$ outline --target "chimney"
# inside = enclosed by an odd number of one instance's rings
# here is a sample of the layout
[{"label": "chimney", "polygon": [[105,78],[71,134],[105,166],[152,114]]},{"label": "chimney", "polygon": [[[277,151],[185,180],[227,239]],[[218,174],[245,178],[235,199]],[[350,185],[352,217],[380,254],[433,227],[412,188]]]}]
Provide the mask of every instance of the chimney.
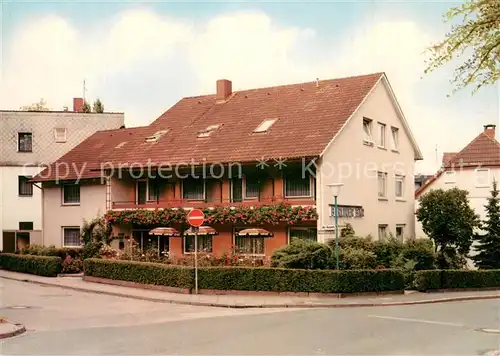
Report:
[{"label": "chimney", "polygon": [[84,105],[84,101],[83,98],[73,98],[73,112],[83,112]]},{"label": "chimney", "polygon": [[493,138],[495,138],[495,133],[496,125],[492,124],[487,124],[489,125],[484,125],[484,132],[489,136]]},{"label": "chimney", "polygon": [[221,80],[217,80],[217,91],[216,98],[217,102],[225,101],[232,93],[232,82],[226,79],[219,79]]}]

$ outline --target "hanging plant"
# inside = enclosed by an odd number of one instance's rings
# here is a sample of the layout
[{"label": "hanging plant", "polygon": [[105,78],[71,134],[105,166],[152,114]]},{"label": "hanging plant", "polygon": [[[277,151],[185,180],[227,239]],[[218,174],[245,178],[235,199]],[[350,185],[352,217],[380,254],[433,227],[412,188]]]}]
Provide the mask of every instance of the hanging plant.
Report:
[{"label": "hanging plant", "polygon": [[[277,205],[266,205],[258,207],[217,207],[209,209],[204,209],[207,224],[270,224],[274,225],[284,222],[291,224],[296,224],[302,221],[313,221],[318,219],[318,215],[315,207],[292,206],[285,204]],[[168,208],[152,210],[140,209],[135,210],[109,211],[105,216],[107,223],[116,225],[131,224],[141,226],[167,226],[186,223],[187,210],[181,209],[175,209]]]}]

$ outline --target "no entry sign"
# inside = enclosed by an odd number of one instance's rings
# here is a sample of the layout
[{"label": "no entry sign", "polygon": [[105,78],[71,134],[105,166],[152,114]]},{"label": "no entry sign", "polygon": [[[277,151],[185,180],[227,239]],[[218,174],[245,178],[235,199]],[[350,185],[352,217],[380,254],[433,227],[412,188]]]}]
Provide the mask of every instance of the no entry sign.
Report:
[{"label": "no entry sign", "polygon": [[190,225],[194,227],[199,227],[203,225],[204,219],[204,212],[199,209],[194,209],[189,212],[187,216],[187,220]]}]

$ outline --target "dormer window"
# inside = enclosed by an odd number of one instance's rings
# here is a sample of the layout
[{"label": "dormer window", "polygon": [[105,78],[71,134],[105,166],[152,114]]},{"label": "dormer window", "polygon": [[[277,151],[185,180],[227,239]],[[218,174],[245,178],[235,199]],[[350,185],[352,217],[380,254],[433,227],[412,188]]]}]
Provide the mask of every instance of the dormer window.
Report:
[{"label": "dormer window", "polygon": [[155,142],[169,131],[170,130],[161,130],[156,132],[152,135],[148,137],[145,138],[146,142],[151,143],[151,142]]},{"label": "dormer window", "polygon": [[56,143],[62,143],[66,142],[67,139],[66,134],[67,136],[67,132],[66,128],[55,128],[54,130],[54,134]]},{"label": "dormer window", "polygon": [[277,120],[278,119],[267,119],[269,120],[265,120],[253,131],[256,133],[258,133],[267,132],[271,127]]},{"label": "dormer window", "polygon": [[122,142],[115,146],[115,148],[121,148],[127,144],[127,141],[123,141],[125,142]]},{"label": "dormer window", "polygon": [[203,130],[198,132],[198,138],[203,138],[208,137],[214,132],[222,125],[218,124],[216,125],[211,125],[207,127],[207,128]]}]

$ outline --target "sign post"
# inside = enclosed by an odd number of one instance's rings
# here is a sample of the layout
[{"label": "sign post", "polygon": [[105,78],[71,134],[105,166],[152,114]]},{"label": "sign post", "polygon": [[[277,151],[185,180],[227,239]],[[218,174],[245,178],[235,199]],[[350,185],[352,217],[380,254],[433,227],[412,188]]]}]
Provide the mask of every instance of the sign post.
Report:
[{"label": "sign post", "polygon": [[199,227],[203,225],[204,219],[204,212],[199,209],[193,209],[188,213],[187,218],[188,223],[192,226],[194,233],[194,259],[195,281],[195,294],[198,294],[198,235]]}]

